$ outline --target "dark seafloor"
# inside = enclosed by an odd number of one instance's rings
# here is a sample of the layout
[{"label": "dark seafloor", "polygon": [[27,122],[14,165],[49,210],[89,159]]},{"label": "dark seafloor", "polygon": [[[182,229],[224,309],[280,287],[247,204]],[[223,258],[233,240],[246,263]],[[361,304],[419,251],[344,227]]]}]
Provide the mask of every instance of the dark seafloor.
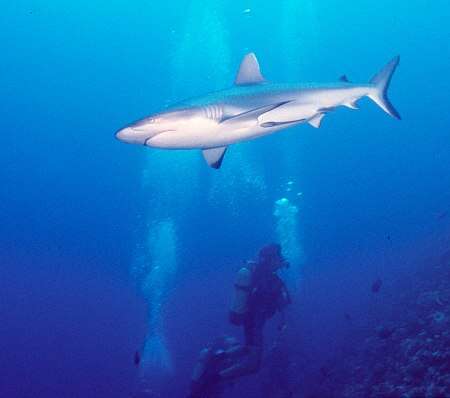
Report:
[{"label": "dark seafloor", "polygon": [[[396,283],[394,287],[398,292],[390,298],[390,304],[384,301],[378,302],[378,323],[374,323],[372,329],[368,329],[363,333],[349,332],[349,341],[345,348],[319,370],[316,379],[317,385],[309,392],[308,397],[383,398],[441,398],[450,397],[450,250],[441,254],[419,260],[419,264],[413,273]],[[351,324],[354,320],[346,313],[346,320]],[[376,294],[383,294],[383,287]]]}]

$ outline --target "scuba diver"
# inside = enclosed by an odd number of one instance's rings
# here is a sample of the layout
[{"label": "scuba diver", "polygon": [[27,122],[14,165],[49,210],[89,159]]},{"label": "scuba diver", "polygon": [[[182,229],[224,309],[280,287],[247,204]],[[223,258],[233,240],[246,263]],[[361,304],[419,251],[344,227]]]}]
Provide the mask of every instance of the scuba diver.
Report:
[{"label": "scuba diver", "polygon": [[208,395],[208,389],[229,384],[241,377],[258,372],[261,366],[263,350],[263,331],[265,322],[274,316],[277,311],[281,313],[284,321],[283,311],[287,305],[291,303],[289,293],[284,283],[276,273],[281,268],[290,266],[288,262],[283,258],[280,245],[276,244],[270,244],[263,247],[260,251],[256,262],[250,261],[238,271],[235,282],[235,296],[229,315],[229,319],[232,324],[239,326],[243,326],[245,339],[244,344],[234,344],[229,347],[209,352],[204,366],[207,370],[202,373],[202,377],[198,378],[190,398],[215,397],[219,395]]},{"label": "scuba diver", "polygon": [[281,312],[284,321],[284,309],[291,301],[289,293],[283,280],[275,273],[282,268],[290,265],[283,257],[280,244],[269,244],[262,248],[259,253],[257,262],[249,262],[238,271],[235,283],[235,297],[229,316],[230,322],[235,325],[243,326],[244,330],[245,344],[238,349],[232,350],[225,354],[235,358],[234,364],[220,372],[220,378],[224,380],[232,380],[239,377],[257,372],[260,368],[263,351],[263,329],[266,321],[273,317],[277,311]]}]

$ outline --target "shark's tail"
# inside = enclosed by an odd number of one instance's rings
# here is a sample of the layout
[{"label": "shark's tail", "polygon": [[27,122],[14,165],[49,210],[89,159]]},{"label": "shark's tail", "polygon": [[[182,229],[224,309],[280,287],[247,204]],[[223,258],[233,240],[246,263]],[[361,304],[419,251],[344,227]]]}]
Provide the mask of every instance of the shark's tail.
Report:
[{"label": "shark's tail", "polygon": [[390,61],[387,65],[370,80],[370,83],[374,85],[374,90],[368,96],[387,113],[393,117],[399,119],[401,119],[400,115],[391,103],[388,98],[387,93],[392,76],[399,62],[400,58],[401,57],[397,56]]}]

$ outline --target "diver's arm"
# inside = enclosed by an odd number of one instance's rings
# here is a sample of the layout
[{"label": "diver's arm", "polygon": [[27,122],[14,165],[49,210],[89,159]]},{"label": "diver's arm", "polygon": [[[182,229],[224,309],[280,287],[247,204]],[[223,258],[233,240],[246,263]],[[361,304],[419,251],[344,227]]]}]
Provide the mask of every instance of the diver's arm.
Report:
[{"label": "diver's arm", "polygon": [[280,323],[278,327],[279,332],[280,331],[283,331],[286,327],[287,323],[286,321],[286,317],[284,309],[281,309],[280,312]]},{"label": "diver's arm", "polygon": [[241,351],[241,354],[246,354],[238,357],[234,360],[232,365],[224,369],[219,372],[219,376],[221,381],[231,381],[241,377],[255,373],[260,369],[262,356],[262,347],[256,346],[245,346],[245,350]]},{"label": "diver's arm", "polygon": [[286,305],[288,305],[292,303],[291,296],[285,284],[283,283],[284,294],[286,299]]},{"label": "diver's arm", "polygon": [[291,297],[289,292],[286,286],[283,281],[279,278],[281,285],[280,294],[278,300],[278,309],[280,312],[288,305],[292,303]]},{"label": "diver's arm", "polygon": [[224,352],[224,356],[228,359],[234,360],[239,357],[243,355],[246,355],[248,350],[246,346],[244,345],[239,344],[239,345],[234,346]]}]

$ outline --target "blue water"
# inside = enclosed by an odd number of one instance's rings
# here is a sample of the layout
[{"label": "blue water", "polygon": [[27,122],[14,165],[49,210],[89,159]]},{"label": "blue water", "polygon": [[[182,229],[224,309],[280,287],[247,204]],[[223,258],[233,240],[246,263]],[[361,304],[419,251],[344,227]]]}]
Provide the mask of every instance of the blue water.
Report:
[{"label": "blue water", "polygon": [[[0,170],[0,397],[128,397],[142,387],[142,372],[133,365],[134,352],[143,348],[152,306],[143,288],[142,263],[150,269],[159,247],[169,240],[168,254],[176,251],[167,280],[162,284],[164,333],[172,360],[171,371],[150,371],[154,396],[177,397],[186,394],[198,350],[223,332],[241,337],[238,329],[227,324],[227,314],[236,270],[245,258],[252,258],[263,244],[277,239],[274,201],[287,196],[297,208],[298,242],[304,253],[299,293],[291,309],[291,342],[304,386],[321,364],[348,344],[349,325],[343,319],[344,312],[359,320],[360,331],[370,328],[408,284],[402,283],[418,266],[418,259],[440,254],[450,245],[450,124],[449,103],[450,31],[447,18],[450,8],[447,1],[329,1],[142,1],[18,1],[2,3],[0,21],[1,64],[0,83],[2,124]],[[360,101],[360,111],[341,109],[326,116],[320,129],[302,125],[268,137],[230,147],[220,171],[209,169],[198,152],[167,152],[120,143],[113,138],[115,130],[170,103],[231,85],[242,56],[251,50],[257,54],[266,79],[279,82],[335,81],[344,73],[354,82],[366,82],[391,58],[400,53],[401,61],[388,94],[404,120],[393,120],[369,100]],[[254,377],[235,386],[229,397],[258,396],[260,378]],[[161,235],[156,248],[150,244],[152,227],[168,219],[174,227],[173,235]],[[383,294],[375,304],[369,287],[377,277],[383,278]],[[287,191],[288,181],[293,181],[294,191]]]}]

